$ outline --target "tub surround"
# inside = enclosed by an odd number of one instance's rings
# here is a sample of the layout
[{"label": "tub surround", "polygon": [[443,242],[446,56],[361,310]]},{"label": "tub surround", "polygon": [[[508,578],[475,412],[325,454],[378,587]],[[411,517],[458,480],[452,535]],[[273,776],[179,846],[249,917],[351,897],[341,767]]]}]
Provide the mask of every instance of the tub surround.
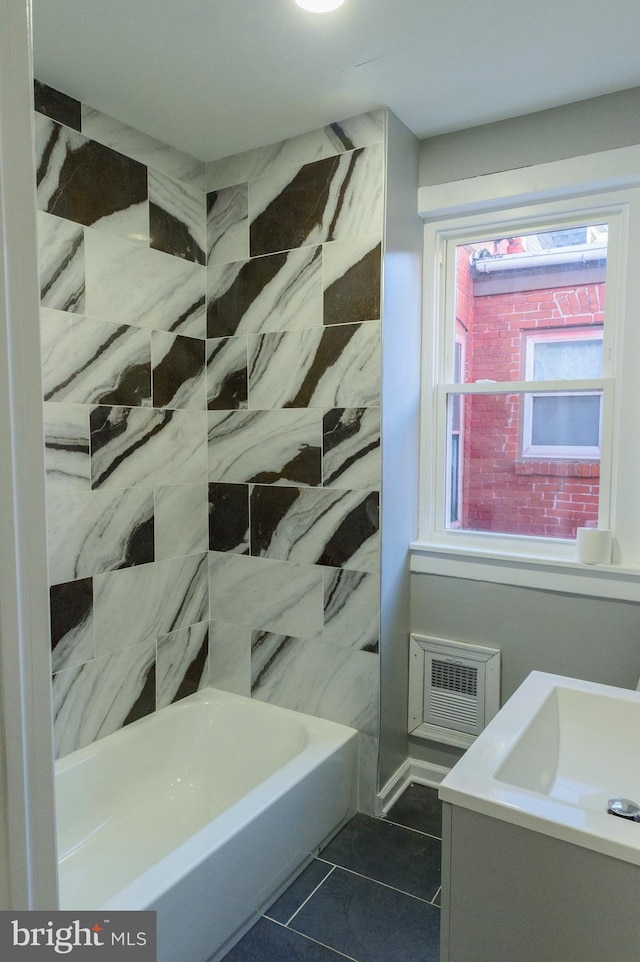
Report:
[{"label": "tub surround", "polygon": [[386,116],[384,110],[206,166],[38,83],[36,120],[49,541],[57,752],[62,756],[208,683],[355,726],[364,734],[362,805],[373,809],[379,690],[380,310]]}]

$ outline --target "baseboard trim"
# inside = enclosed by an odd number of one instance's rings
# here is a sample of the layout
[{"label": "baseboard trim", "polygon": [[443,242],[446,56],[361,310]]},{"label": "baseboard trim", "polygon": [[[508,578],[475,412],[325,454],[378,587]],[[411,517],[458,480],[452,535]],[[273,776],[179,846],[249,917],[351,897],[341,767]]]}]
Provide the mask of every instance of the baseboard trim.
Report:
[{"label": "baseboard trim", "polygon": [[385,817],[388,812],[408,786],[414,782],[437,788],[449,772],[450,768],[416,759],[408,758],[398,769],[377,795],[376,804],[376,814],[381,817]]}]

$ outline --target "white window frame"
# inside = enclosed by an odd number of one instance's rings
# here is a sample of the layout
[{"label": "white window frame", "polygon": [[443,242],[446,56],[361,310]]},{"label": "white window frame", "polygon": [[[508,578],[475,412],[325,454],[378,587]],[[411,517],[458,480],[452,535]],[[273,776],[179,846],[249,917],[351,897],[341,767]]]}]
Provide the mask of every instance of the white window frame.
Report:
[{"label": "white window frame", "polygon": [[[533,399],[544,393],[553,393],[558,396],[556,392],[539,392],[528,394],[524,397],[522,423],[521,458],[532,460],[600,460],[600,444],[592,446],[564,445],[535,445],[532,441],[533,419]],[[603,327],[588,328],[568,326],[562,329],[546,330],[534,330],[524,334],[525,380],[535,381],[533,374],[535,351],[535,346],[540,343],[567,343],[573,340],[603,340]],[[602,433],[602,404],[600,404],[599,438]],[[585,396],[597,393],[586,391],[572,393]]]},{"label": "white window frame", "polygon": [[[640,601],[640,501],[636,494],[640,475],[640,433],[634,413],[640,408],[640,380],[637,360],[640,356],[640,323],[640,291],[628,262],[640,249],[640,147],[631,147],[419,190],[419,211],[425,222],[424,299],[420,503],[418,536],[411,546],[411,570],[434,573]],[[613,530],[612,564],[588,566],[577,563],[574,540],[524,537],[448,529],[444,527],[442,468],[446,454],[446,421],[441,414],[447,393],[509,393],[530,388],[530,383],[454,385],[450,381],[451,359],[442,345],[455,343],[446,328],[452,321],[442,315],[447,283],[450,304],[453,280],[445,275],[445,244],[473,237],[501,236],[504,231],[536,231],[571,222],[610,223],[607,277],[607,315],[604,331],[603,379],[571,382],[571,390],[603,390],[603,427],[599,525]],[[569,389],[566,382],[544,382],[546,391]]]}]

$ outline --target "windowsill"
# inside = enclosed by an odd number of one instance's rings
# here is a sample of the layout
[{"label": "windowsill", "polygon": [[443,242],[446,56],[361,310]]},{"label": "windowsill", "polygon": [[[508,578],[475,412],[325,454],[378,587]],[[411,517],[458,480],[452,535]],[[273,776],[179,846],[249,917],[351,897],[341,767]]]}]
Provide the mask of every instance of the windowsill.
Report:
[{"label": "windowsill", "polygon": [[468,547],[455,547],[414,541],[410,546],[410,566],[412,572],[475,580],[549,591],[640,602],[640,568],[617,565],[588,565],[573,560],[555,559],[538,555],[490,551]]}]

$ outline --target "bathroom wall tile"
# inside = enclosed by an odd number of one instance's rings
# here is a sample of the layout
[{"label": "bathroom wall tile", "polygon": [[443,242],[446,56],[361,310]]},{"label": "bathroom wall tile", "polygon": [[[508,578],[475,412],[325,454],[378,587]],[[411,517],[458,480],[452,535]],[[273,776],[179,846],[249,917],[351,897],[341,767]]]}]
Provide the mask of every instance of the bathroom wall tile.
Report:
[{"label": "bathroom wall tile", "polygon": [[247,337],[215,338],[207,340],[206,348],[207,354],[207,393],[209,410],[220,410],[243,409],[247,407],[248,400],[248,350]]},{"label": "bathroom wall tile", "polygon": [[289,409],[269,411],[230,411],[209,413],[209,481],[252,482],[258,483],[319,485],[321,481],[322,428],[320,411],[316,409],[304,410]]},{"label": "bathroom wall tile", "polygon": [[62,401],[91,404],[122,404],[132,406],[149,406],[151,402],[151,340],[149,332],[126,325],[118,325],[96,318],[44,308],[41,312],[41,344],[44,397],[46,401]]},{"label": "bathroom wall tile", "polygon": [[253,485],[251,497],[251,555],[268,558],[326,565],[375,572],[379,567],[378,496],[377,492],[354,492],[307,488]]},{"label": "bathroom wall tile", "polygon": [[255,630],[252,634],[252,694],[255,698],[290,709],[301,711],[354,727],[370,734],[376,733],[378,721],[379,660],[378,655]]},{"label": "bathroom wall tile", "polygon": [[383,207],[383,153],[381,143],[306,164],[275,197],[268,177],[252,182],[249,195],[250,249],[252,256],[365,234],[381,232]]},{"label": "bathroom wall tile", "polygon": [[205,621],[158,637],[157,648],[156,703],[158,710],[207,686],[208,682],[208,655],[209,639],[208,635],[209,623]]},{"label": "bathroom wall tile", "polygon": [[329,644],[363,650],[377,652],[379,647],[379,635],[380,580],[378,575],[350,570],[326,568],[324,572],[324,641]]},{"label": "bathroom wall tile", "polygon": [[205,621],[208,617],[208,578],[207,555],[204,553],[96,576],[94,580],[94,604],[96,639],[96,651],[99,655],[149,642],[178,629]]},{"label": "bathroom wall tile", "polygon": [[380,319],[381,269],[381,237],[376,234],[325,244],[323,250],[323,283],[324,287],[323,310],[323,320],[325,325]]},{"label": "bathroom wall tile", "polygon": [[209,685],[215,688],[247,697],[251,695],[251,629],[222,621],[210,621],[209,626]]},{"label": "bathroom wall tile", "polygon": [[47,494],[52,494],[75,491],[88,491],[90,487],[90,442],[89,409],[86,405],[49,402],[44,404],[45,465]]},{"label": "bathroom wall tile", "polygon": [[208,488],[205,482],[189,484],[175,484],[155,488],[155,557],[158,561],[206,551],[208,547]]},{"label": "bathroom wall tile", "polygon": [[247,261],[210,268],[207,274],[207,334],[211,337],[242,333],[254,334],[272,331],[293,330],[320,326],[322,322],[323,301],[322,288],[322,248],[317,246],[255,258]]},{"label": "bathroom wall tile", "polygon": [[336,408],[325,413],[323,420],[323,486],[349,489],[380,489],[381,473],[380,432],[380,408]]},{"label": "bathroom wall tile", "polygon": [[210,618],[247,627],[251,627],[321,640],[323,625],[323,591],[322,570],[317,566],[274,561],[265,559],[211,551],[209,558],[210,588]]},{"label": "bathroom wall tile", "polygon": [[125,237],[133,235],[148,237],[147,170],[145,166],[37,113],[35,119],[37,192],[39,209],[78,223]]},{"label": "bathroom wall tile", "polygon": [[205,333],[205,268],[200,265],[93,230],[85,230],[86,311],[89,315],[145,328],[203,337]]},{"label": "bathroom wall tile", "polygon": [[50,615],[52,658],[52,667],[54,672],[79,665],[93,658],[95,653],[93,614],[93,587],[91,578],[84,578],[63,584],[55,585],[50,588]]},{"label": "bathroom wall tile", "polygon": [[205,163],[158,140],[104,113],[82,104],[82,132],[88,137],[175,179],[205,191]]},{"label": "bathroom wall tile", "polygon": [[302,166],[322,157],[323,139],[323,131],[318,129],[269,145],[253,149],[208,163],[206,169],[207,190],[211,191],[261,178],[270,178],[274,185],[276,195]]},{"label": "bathroom wall tile", "polygon": [[90,415],[92,488],[120,488],[141,485],[158,485],[207,480],[207,462],[206,411],[164,410],[102,406],[93,408]]},{"label": "bathroom wall tile", "polygon": [[151,335],[153,378],[153,404],[157,409],[162,407],[207,410],[207,393],[205,351],[205,342],[201,339],[153,331]]},{"label": "bathroom wall tile", "polygon": [[111,570],[149,563],[154,560],[154,515],[153,492],[151,488],[130,488],[114,491],[70,492],[50,495],[47,499],[47,529],[50,584],[57,584]]},{"label": "bathroom wall tile", "polygon": [[246,554],[249,550],[249,489],[247,484],[209,483],[209,550]]},{"label": "bathroom wall tile", "polygon": [[46,307],[66,311],[83,313],[85,306],[84,239],[84,228],[69,221],[38,211],[37,220],[41,304]]},{"label": "bathroom wall tile", "polygon": [[385,109],[381,109],[358,115],[343,121],[333,123],[324,128],[323,155],[326,157],[354,149],[372,145],[383,141],[385,128]]},{"label": "bathroom wall tile", "polygon": [[205,204],[204,192],[163,174],[149,169],[149,207],[150,247],[201,264],[206,262],[205,250],[206,245]]},{"label": "bathroom wall tile", "polygon": [[34,84],[34,105],[36,111],[61,124],[79,131],[81,130],[81,102],[35,79]]},{"label": "bathroom wall tile", "polygon": [[155,661],[156,647],[154,642],[138,645],[128,650],[98,658],[79,666],[57,672],[53,677],[54,737],[57,757],[61,757],[77,749],[89,744],[154,711],[155,707]]},{"label": "bathroom wall tile", "polygon": [[365,324],[337,326],[320,330],[294,331],[249,337],[249,406],[253,409],[265,409],[281,407],[345,407],[378,406],[380,402],[380,326],[376,321]]},{"label": "bathroom wall tile", "polygon": [[249,256],[248,193],[247,183],[220,189],[207,193],[207,230],[208,266],[242,260]]}]

